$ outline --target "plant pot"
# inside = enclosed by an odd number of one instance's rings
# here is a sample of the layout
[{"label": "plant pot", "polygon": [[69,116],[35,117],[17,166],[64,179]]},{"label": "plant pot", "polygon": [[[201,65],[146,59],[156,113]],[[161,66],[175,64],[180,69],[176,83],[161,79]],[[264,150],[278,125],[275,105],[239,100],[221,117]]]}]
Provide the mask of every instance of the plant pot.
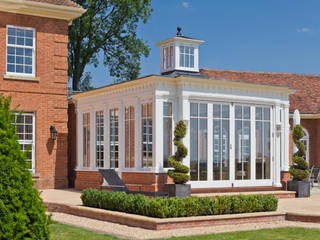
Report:
[{"label": "plant pot", "polygon": [[191,195],[191,185],[189,184],[166,184],[166,190],[168,193],[170,198],[171,197],[178,197],[182,198],[187,197]]},{"label": "plant pot", "polygon": [[305,197],[310,197],[310,182],[308,181],[288,181],[287,190],[292,191],[296,191],[296,197],[300,198]]}]

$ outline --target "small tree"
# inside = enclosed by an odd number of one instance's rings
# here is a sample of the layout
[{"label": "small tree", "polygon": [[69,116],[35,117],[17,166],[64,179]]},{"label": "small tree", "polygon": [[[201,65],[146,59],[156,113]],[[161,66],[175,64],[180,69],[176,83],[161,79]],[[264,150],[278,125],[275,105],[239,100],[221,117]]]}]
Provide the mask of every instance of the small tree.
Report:
[{"label": "small tree", "polygon": [[45,213],[45,208],[37,190],[33,188],[33,183],[31,173],[27,168],[29,167],[26,158],[26,153],[21,152],[19,143],[17,142],[18,138],[15,133],[15,128],[12,124],[14,117],[14,112],[10,110],[11,98],[6,98],[0,95],[0,239],[50,239],[50,233],[48,227],[49,220]]},{"label": "small tree", "polygon": [[173,170],[168,170],[168,175],[172,178],[176,185],[177,184],[183,184],[189,181],[190,180],[190,176],[188,174],[190,170],[189,168],[181,163],[183,159],[187,156],[188,152],[188,150],[184,145],[181,140],[185,137],[186,133],[186,127],[185,123],[181,120],[176,124],[174,132],[175,139],[174,137],[174,144],[177,148],[176,152],[173,156],[169,157],[169,165],[175,169]]},{"label": "small tree", "polygon": [[301,125],[296,124],[293,130],[293,141],[294,143],[298,149],[299,150],[295,153],[294,153],[292,158],[293,164],[289,169],[289,173],[293,176],[293,180],[296,181],[301,181],[307,179],[309,176],[310,172],[308,171],[309,165],[305,159],[306,153],[305,145],[303,143],[300,139],[304,137],[303,129],[302,129]]}]

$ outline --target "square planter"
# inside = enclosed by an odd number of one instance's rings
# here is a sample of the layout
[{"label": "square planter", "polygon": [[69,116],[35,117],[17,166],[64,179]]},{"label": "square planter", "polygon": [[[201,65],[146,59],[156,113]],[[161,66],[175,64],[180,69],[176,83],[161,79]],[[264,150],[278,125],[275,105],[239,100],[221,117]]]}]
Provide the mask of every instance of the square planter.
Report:
[{"label": "square planter", "polygon": [[191,194],[191,185],[189,184],[166,184],[166,190],[168,193],[170,198],[171,197],[182,197],[180,198],[189,197]]},{"label": "square planter", "polygon": [[296,191],[296,197],[300,198],[305,197],[310,197],[310,182],[308,181],[288,181],[287,189],[290,191]]}]

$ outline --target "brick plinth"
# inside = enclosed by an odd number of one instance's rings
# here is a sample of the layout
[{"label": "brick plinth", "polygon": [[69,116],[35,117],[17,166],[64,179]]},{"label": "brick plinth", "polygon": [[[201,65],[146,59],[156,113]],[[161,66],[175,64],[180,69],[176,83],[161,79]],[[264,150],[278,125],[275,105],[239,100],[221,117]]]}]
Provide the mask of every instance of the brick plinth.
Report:
[{"label": "brick plinth", "polygon": [[82,190],[88,188],[95,188],[100,190],[101,186],[103,182],[103,178],[99,171],[88,171],[78,170],[80,171],[76,171],[75,188],[77,190]]},{"label": "brick plinth", "polygon": [[165,184],[169,183],[173,183],[172,179],[168,177],[166,173],[152,173],[130,172],[122,172],[122,179],[127,185],[128,183],[128,189],[137,191],[138,190],[150,192],[164,192],[165,190]]},{"label": "brick plinth", "polygon": [[[17,110],[22,110],[25,112],[33,112],[35,115],[35,187],[40,189],[55,188],[66,188],[68,185],[68,176],[67,138],[68,134],[67,123],[68,118],[67,111],[68,107],[67,105],[68,63],[68,21],[27,15],[2,12],[0,10],[0,94],[7,96],[12,96],[12,108],[19,106]],[[36,69],[34,81],[26,80],[22,80],[15,77],[5,78],[6,72],[6,29],[7,25],[22,27],[26,27],[35,29],[36,38],[35,51]],[[57,140],[53,141],[50,136],[50,125],[54,126],[58,132]]]}]

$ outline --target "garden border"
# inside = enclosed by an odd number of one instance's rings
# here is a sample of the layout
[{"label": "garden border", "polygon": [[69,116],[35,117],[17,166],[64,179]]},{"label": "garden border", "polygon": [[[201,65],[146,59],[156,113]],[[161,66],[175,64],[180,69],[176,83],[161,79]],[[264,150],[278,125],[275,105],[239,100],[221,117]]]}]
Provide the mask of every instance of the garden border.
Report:
[{"label": "garden border", "polygon": [[155,218],[120,212],[106,210],[82,206],[76,206],[58,203],[46,202],[43,204],[48,207],[48,212],[59,212],[94,219],[127,225],[130,226],[154,230],[164,230],[182,228],[210,226],[225,225],[246,223],[280,221],[286,220],[286,213],[277,211],[271,212],[261,212],[237,214],[231,214],[207,216],[186,217],[176,218]]}]

